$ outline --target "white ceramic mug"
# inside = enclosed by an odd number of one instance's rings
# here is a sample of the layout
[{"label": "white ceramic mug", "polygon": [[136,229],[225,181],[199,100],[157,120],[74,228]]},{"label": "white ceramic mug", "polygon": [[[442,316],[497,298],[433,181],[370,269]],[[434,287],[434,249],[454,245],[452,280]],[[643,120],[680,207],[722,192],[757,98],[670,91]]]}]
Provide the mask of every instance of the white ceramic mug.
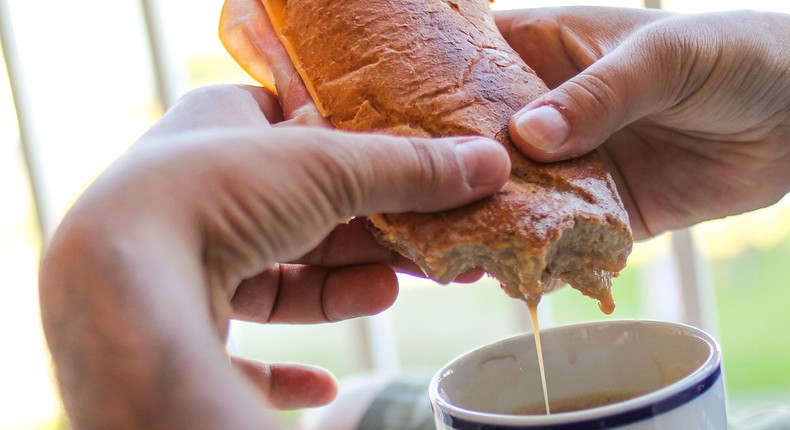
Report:
[{"label": "white ceramic mug", "polygon": [[543,395],[533,334],[526,334],[506,339],[464,354],[441,369],[430,382],[429,392],[437,430],[601,430],[605,429],[632,430],[727,429],[724,387],[721,372],[720,347],[711,336],[693,327],[669,322],[626,320],[598,322],[541,329],[549,402],[599,393],[628,392],[637,396],[617,403],[577,411],[535,415],[519,415],[517,411],[529,405],[543,405]]}]

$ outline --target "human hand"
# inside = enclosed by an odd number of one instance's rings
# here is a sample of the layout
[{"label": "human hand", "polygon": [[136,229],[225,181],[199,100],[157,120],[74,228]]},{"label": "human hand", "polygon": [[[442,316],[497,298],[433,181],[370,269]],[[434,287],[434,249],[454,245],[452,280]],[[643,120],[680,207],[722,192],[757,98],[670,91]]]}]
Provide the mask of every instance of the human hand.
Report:
[{"label": "human hand", "polygon": [[332,375],[313,367],[234,360],[244,372],[234,370],[223,347],[230,317],[260,322],[320,323],[376,313],[390,306],[398,291],[393,269],[414,270],[414,265],[377,245],[359,219],[344,225],[340,220],[376,212],[433,211],[461,205],[494,193],[507,179],[510,160],[496,141],[461,139],[424,140],[346,133],[291,125],[283,120],[276,98],[264,90],[248,87],[213,87],[191,92],[84,192],[61,223],[42,261],[40,284],[42,319],[67,410],[76,428],[270,428],[273,424],[262,405],[291,408],[326,404],[337,390]]},{"label": "human hand", "polygon": [[630,216],[635,238],[645,238],[673,229],[766,206],[782,198],[790,189],[790,44],[790,16],[775,13],[737,12],[686,15],[650,10],[578,7],[510,11],[497,15],[497,23],[506,39],[553,91],[527,105],[511,119],[511,135],[521,152],[539,161],[554,161],[577,156],[599,147],[611,171]]}]

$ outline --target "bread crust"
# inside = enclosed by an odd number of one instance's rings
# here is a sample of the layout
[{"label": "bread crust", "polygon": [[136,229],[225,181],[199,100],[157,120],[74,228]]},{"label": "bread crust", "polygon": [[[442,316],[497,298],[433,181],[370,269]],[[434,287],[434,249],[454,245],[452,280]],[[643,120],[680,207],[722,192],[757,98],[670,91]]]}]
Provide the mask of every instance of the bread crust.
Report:
[{"label": "bread crust", "polygon": [[512,161],[511,177],[501,191],[490,198],[457,209],[438,213],[377,214],[368,218],[378,241],[418,263],[428,276],[447,283],[468,269],[482,268],[499,280],[508,294],[536,305],[550,279],[560,279],[599,301],[602,311],[609,313],[615,308],[610,292],[611,280],[625,265],[632,243],[628,218],[614,184],[599,155],[594,153],[569,161],[547,164],[531,161],[514,148],[506,128],[513,113],[549,89],[500,36],[486,0],[288,0],[283,32],[294,48],[302,69],[336,128],[353,131],[373,131],[405,136],[442,136],[479,135],[496,139],[507,149]]}]

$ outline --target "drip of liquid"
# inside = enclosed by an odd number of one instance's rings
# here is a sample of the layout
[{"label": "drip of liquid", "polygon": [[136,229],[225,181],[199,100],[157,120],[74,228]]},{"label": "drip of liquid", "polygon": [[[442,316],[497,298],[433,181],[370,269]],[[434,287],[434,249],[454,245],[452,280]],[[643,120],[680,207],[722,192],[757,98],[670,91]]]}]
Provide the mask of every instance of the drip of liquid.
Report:
[{"label": "drip of liquid", "polygon": [[531,300],[527,300],[527,306],[529,310],[532,327],[533,329],[538,361],[544,399],[546,416],[551,414],[547,387],[541,340],[540,338],[539,327],[537,312],[537,303],[535,303]]}]

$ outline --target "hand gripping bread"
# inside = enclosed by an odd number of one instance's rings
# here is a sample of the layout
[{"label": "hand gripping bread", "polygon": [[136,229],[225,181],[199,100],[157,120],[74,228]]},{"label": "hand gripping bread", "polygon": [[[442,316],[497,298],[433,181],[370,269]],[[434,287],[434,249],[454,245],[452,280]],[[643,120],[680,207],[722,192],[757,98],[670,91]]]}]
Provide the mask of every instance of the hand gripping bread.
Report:
[{"label": "hand gripping bread", "polygon": [[567,162],[540,164],[527,159],[514,148],[506,127],[512,114],[549,89],[507,44],[498,32],[487,0],[289,0],[281,13],[283,41],[317,105],[338,129],[415,136],[480,135],[496,139],[506,147],[512,160],[512,173],[505,187],[493,197],[453,210],[437,213],[380,214],[368,217],[377,240],[419,264],[426,274],[441,282],[448,282],[469,269],[482,268],[498,280],[509,295],[536,304],[551,279],[561,280],[599,301],[600,309],[609,314],[615,306],[610,293],[611,279],[624,267],[633,242],[627,216],[612,179],[596,152]]}]

